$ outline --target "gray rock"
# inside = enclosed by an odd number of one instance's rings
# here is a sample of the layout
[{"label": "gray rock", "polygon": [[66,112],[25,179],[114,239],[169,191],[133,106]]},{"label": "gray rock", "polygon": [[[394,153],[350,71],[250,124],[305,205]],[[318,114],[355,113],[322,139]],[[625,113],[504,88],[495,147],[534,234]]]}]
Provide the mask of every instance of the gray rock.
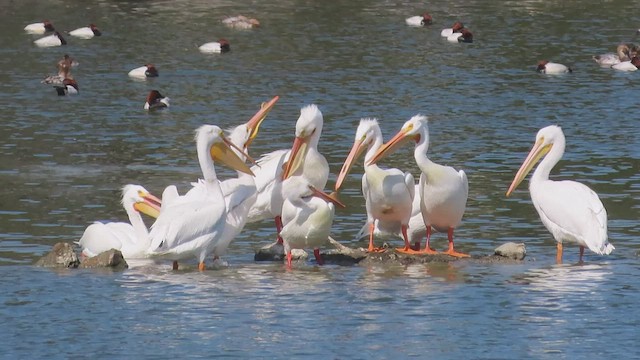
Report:
[{"label": "gray rock", "polygon": [[494,250],[496,255],[516,260],[523,260],[526,255],[526,249],[524,243],[518,243],[509,242],[501,245]]},{"label": "gray rock", "polygon": [[[256,251],[254,258],[255,261],[283,261],[285,258],[284,252],[284,248],[283,244],[275,242],[274,243],[264,246]],[[306,260],[309,256],[307,252],[301,249],[292,249],[292,260]]]},{"label": "gray rock", "polygon": [[36,262],[35,266],[54,268],[74,268],[79,267],[80,261],[71,243],[61,242],[55,244],[50,252],[45,255]]},{"label": "gray rock", "polygon": [[123,270],[129,267],[121,252],[115,249],[111,249],[111,250],[101,253],[97,256],[85,259],[80,263],[79,268],[110,268],[114,270]]}]

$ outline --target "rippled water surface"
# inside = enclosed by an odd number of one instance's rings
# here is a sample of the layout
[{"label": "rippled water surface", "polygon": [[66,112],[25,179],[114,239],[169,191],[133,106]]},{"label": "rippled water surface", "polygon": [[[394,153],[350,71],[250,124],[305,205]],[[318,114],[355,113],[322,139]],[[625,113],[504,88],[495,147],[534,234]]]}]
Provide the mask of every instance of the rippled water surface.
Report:
[{"label": "rippled water surface", "polygon": [[[0,354],[6,358],[49,357],[259,357],[368,358],[415,357],[454,358],[625,358],[638,357],[639,295],[640,142],[638,134],[639,74],[599,68],[590,56],[614,50],[620,41],[640,41],[634,34],[640,24],[636,1],[451,1],[425,6],[423,2],[363,1],[29,1],[0,1],[1,120],[0,125],[0,321]],[[247,120],[257,109],[259,103],[276,95],[282,96],[251,147],[253,156],[290,146],[299,109],[306,104],[318,103],[325,120],[320,149],[329,161],[332,175],[338,172],[351,146],[360,117],[378,117],[386,140],[411,116],[420,113],[430,116],[431,159],[465,170],[469,179],[469,203],[455,243],[460,251],[486,255],[505,241],[525,242],[528,256],[522,265],[483,265],[466,262],[407,266],[317,266],[312,260],[287,272],[280,263],[254,263],[253,250],[273,240],[272,223],[249,224],[229,249],[227,268],[198,273],[191,267],[173,273],[167,265],[135,264],[125,272],[93,271],[49,271],[30,265],[59,241],[76,241],[90,222],[125,220],[119,197],[122,184],[139,183],[156,194],[173,182],[183,191],[199,176],[192,131],[205,122],[227,127]],[[554,265],[555,243],[535,213],[525,183],[508,199],[503,195],[541,127],[551,124],[561,125],[567,138],[566,154],[551,175],[556,179],[575,179],[588,185],[598,193],[609,214],[609,236],[616,249],[609,257],[586,253],[585,264],[577,265],[577,247],[565,247],[565,266]],[[351,247],[365,245],[353,239],[365,219],[358,163],[347,180],[342,198],[350,206],[337,212],[331,234]],[[69,37],[66,48],[37,49],[22,27],[46,18],[64,32],[95,22],[104,36],[85,41]],[[66,52],[81,62],[73,71],[81,89],[80,96],[60,98],[39,80],[55,71],[55,63]],[[438,33],[459,18],[474,32],[474,44],[449,44]],[[259,17],[263,27],[249,31],[228,29],[219,21],[236,13]],[[150,114],[141,109],[148,90],[158,89],[172,100],[169,110]],[[544,58],[572,66],[575,72],[560,76],[537,75],[534,64]],[[149,61],[157,65],[161,77],[144,82],[129,80],[126,72]],[[200,55],[197,46],[223,37],[231,42],[232,51],[223,55]],[[386,164],[418,173],[409,146],[391,156]],[[436,21],[430,28],[408,28],[403,18],[429,10]],[[431,243],[440,250],[446,246],[446,238],[437,233]]]}]

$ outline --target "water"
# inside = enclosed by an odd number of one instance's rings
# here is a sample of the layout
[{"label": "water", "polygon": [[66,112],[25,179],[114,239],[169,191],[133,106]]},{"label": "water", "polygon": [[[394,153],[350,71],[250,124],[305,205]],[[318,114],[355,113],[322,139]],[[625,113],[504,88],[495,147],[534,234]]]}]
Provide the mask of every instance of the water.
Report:
[{"label": "water", "polygon": [[[428,8],[436,22],[429,30],[405,27],[404,18],[425,11],[423,2],[357,1],[255,3],[242,0],[231,2],[189,1],[119,2],[45,1],[0,2],[1,65],[0,192],[0,353],[5,358],[90,356],[97,357],[238,357],[389,358],[393,357],[482,358],[629,358],[639,356],[635,334],[638,324],[639,178],[637,74],[598,68],[590,56],[614,50],[619,41],[632,41],[640,20],[635,2],[450,1]],[[457,231],[457,250],[484,255],[505,241],[526,242],[529,260],[520,265],[436,264],[402,267],[318,266],[312,261],[289,272],[281,264],[253,262],[253,251],[273,239],[271,223],[250,224],[228,250],[229,268],[199,273],[192,270],[173,272],[165,266],[142,264],[120,273],[105,271],[49,271],[30,266],[56,242],[77,240],[92,220],[124,220],[118,192],[125,183],[141,183],[156,194],[173,182],[184,192],[198,174],[192,131],[203,122],[227,127],[244,121],[256,111],[259,103],[276,95],[282,96],[250,149],[254,155],[290,146],[300,107],[312,102],[319,105],[326,120],[320,147],[335,175],[350,148],[359,118],[378,116],[386,140],[416,112],[430,115],[431,159],[466,170],[471,190],[463,224]],[[609,214],[609,236],[616,249],[609,257],[587,253],[585,265],[577,265],[577,247],[565,249],[565,266],[554,265],[555,243],[537,217],[524,183],[508,200],[503,195],[541,127],[551,124],[562,125],[567,138],[567,153],[552,175],[557,179],[574,179],[590,185],[600,196]],[[104,36],[86,41],[69,38],[66,48],[38,49],[21,28],[47,17],[62,31],[96,22]],[[331,233],[347,245],[365,245],[351,240],[364,221],[358,164],[345,184],[343,198],[349,209],[339,210]],[[81,61],[74,73],[82,91],[79,97],[61,98],[40,82],[65,52]],[[448,44],[438,33],[459,18],[476,35],[474,44]],[[219,20],[239,13],[259,17],[263,28],[244,32],[225,28]],[[169,111],[148,114],[141,109],[147,92],[155,87],[173,100]],[[534,73],[535,63],[543,58],[573,66],[574,74],[553,77]],[[232,52],[220,56],[199,54],[196,46],[222,37],[231,41]],[[146,82],[132,81],[125,73],[149,61],[159,68],[160,77]],[[390,157],[386,164],[417,172],[409,146]],[[432,245],[442,250],[447,240],[437,234]]]}]

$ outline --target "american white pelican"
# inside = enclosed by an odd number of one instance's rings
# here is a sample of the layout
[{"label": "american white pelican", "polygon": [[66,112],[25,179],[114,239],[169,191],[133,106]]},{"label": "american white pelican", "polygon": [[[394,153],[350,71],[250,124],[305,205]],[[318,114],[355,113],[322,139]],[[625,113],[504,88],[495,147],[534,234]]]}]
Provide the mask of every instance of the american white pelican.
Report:
[{"label": "american white pelican", "polygon": [[569,67],[562,64],[550,62],[547,60],[541,60],[538,64],[536,70],[541,73],[548,74],[556,74],[571,73],[572,69]]},{"label": "american white pelican", "polygon": [[617,64],[621,62],[630,60],[630,48],[628,44],[622,44],[617,45],[616,53],[608,53],[597,55],[592,57],[595,62],[602,66],[609,67],[613,65]]},{"label": "american white pelican", "polygon": [[128,73],[128,76],[131,77],[139,79],[145,79],[148,77],[158,77],[159,75],[157,68],[152,64],[146,64],[145,66],[139,67],[132,70]]},{"label": "american white pelican", "polygon": [[56,31],[51,35],[49,35],[41,38],[34,41],[35,42],[33,43],[39,47],[54,47],[64,45],[68,44],[67,43],[66,41],[58,31]]},{"label": "american white pelican", "polygon": [[405,23],[410,26],[419,27],[420,27],[433,24],[432,23],[432,16],[427,12],[426,12],[419,16],[413,16],[405,19]]},{"label": "american white pelican", "polygon": [[283,186],[288,189],[282,208],[282,219],[283,227],[281,233],[284,244],[284,252],[287,257],[287,268],[291,268],[292,258],[291,249],[313,248],[317,264],[322,265],[323,261],[318,248],[327,243],[334,217],[335,209],[334,204],[344,207],[338,200],[317,189],[303,176],[292,176],[285,180]]},{"label": "american white pelican", "polygon": [[[445,254],[457,257],[468,257],[469,255],[455,251],[453,238],[454,228],[460,223],[465,211],[468,194],[468,180],[463,170],[457,171],[453,167],[440,165],[433,162],[426,156],[429,144],[429,136],[427,116],[417,115],[406,122],[398,133],[378,150],[369,163],[375,163],[395,149],[401,144],[408,140],[412,140],[416,142],[414,153],[415,160],[422,173],[419,182],[421,205],[421,211],[426,228],[426,244],[425,249],[417,252],[430,254],[437,253],[430,248],[431,227],[435,228],[438,232],[448,232],[449,247]],[[405,247],[404,252],[412,252],[410,248]]]},{"label": "american white pelican", "polygon": [[107,223],[95,222],[87,227],[78,243],[82,248],[82,255],[92,257],[111,249],[116,249],[121,251],[125,259],[144,258],[146,249],[150,245],[147,228],[140,214],[142,212],[154,218],[158,216],[160,200],[153,196],[143,186],[130,184],[123,187],[122,192],[122,204],[129,218],[129,223],[121,222],[111,222]]},{"label": "american white pelican", "polygon": [[446,28],[441,31],[441,36],[446,38],[447,37],[448,37],[454,33],[459,32],[464,28],[464,26],[461,22],[457,21],[451,26],[453,27],[449,28]]},{"label": "american white pelican", "polygon": [[621,71],[637,71],[640,66],[640,59],[636,56],[635,56],[630,60],[621,62],[612,66],[613,69]]},{"label": "american white pelican", "polygon": [[95,36],[101,36],[101,32],[100,31],[96,26],[95,24],[90,24],[86,27],[84,27],[73,30],[69,32],[69,35],[83,39],[90,39],[94,37]]},{"label": "american white pelican", "polygon": [[[223,234],[214,249],[213,253],[216,258],[225,254],[229,245],[233,240],[242,230],[246,223],[249,211],[257,199],[257,188],[255,184],[254,177],[241,171],[237,171],[237,177],[224,180],[220,183],[225,202],[227,209],[226,225],[224,229]],[[280,96],[275,96],[271,101],[264,103],[261,108],[250,120],[245,123],[235,127],[229,131],[229,139],[237,148],[242,150],[233,149],[238,157],[245,162],[248,152],[248,148],[257,135],[262,122],[278,100]]]},{"label": "american white pelican", "polygon": [[226,222],[227,210],[220,185],[216,175],[214,160],[219,161],[234,169],[251,174],[251,170],[243,162],[230,148],[234,146],[227,140],[219,127],[211,125],[202,125],[196,132],[196,142],[198,158],[204,177],[202,190],[175,199],[166,206],[163,204],[158,218],[152,226],[149,234],[151,244],[147,252],[150,257],[170,259],[174,261],[173,268],[177,269],[177,261],[195,256],[199,262],[198,267],[201,271],[205,269],[205,259],[207,255],[213,252],[223,233]]},{"label": "american white pelican", "polygon": [[385,233],[401,234],[405,242],[405,249],[410,247],[407,231],[412,212],[412,204],[415,193],[415,184],[413,176],[408,172],[403,172],[395,168],[382,169],[376,164],[368,163],[383,143],[382,133],[376,119],[370,119],[362,118],[357,129],[354,143],[336,180],[335,189],[337,193],[355,161],[366,149],[364,173],[362,177],[362,191],[365,198],[369,239],[368,252],[379,250],[373,246],[375,228]]},{"label": "american white pelican", "polygon": [[281,212],[284,197],[287,190],[283,186],[282,181],[290,176],[303,175],[316,189],[324,189],[329,176],[329,168],[327,160],[317,149],[323,126],[323,117],[321,112],[315,104],[302,107],[300,115],[296,123],[295,139],[291,150],[278,150],[262,156],[252,170],[256,175],[255,179],[258,192],[258,197],[256,202],[249,212],[249,223],[271,218],[275,220],[279,243],[283,242],[279,235],[282,227]]},{"label": "american white pelican", "polygon": [[229,27],[239,29],[248,29],[255,28],[260,26],[260,22],[256,19],[247,17],[242,15],[237,15],[239,16],[234,16],[226,18],[221,22]]},{"label": "american white pelican", "polygon": [[448,36],[447,39],[449,42],[460,43],[458,42],[467,43],[472,43],[473,41],[473,35],[468,29],[464,28],[457,32],[456,32]]},{"label": "american white pelican", "polygon": [[201,53],[224,53],[230,51],[230,42],[225,39],[220,39],[219,41],[206,43],[202,45],[198,48]]},{"label": "american white pelican", "polygon": [[166,108],[170,106],[169,102],[169,98],[164,96],[157,90],[151,90],[148,95],[146,101],[144,105],[144,110],[150,110]]},{"label": "american white pelican", "polygon": [[75,95],[79,93],[79,90],[77,82],[74,79],[66,78],[63,81],[62,85],[55,85],[54,88],[55,88],[58,95],[59,96],[71,95]]},{"label": "american white pelican", "polygon": [[32,34],[45,34],[43,33],[55,31],[53,24],[49,21],[48,20],[44,20],[43,22],[38,23],[34,23],[27,25],[24,29],[27,33]]},{"label": "american white pelican", "polygon": [[562,263],[563,243],[577,243],[580,247],[580,261],[581,263],[585,247],[598,254],[610,254],[615,248],[607,241],[607,213],[597,194],[584,184],[570,180],[558,181],[549,180],[550,171],[563,156],[565,148],[565,137],[560,127],[551,125],[539,130],[536,136],[536,142],[518,171],[506,194],[508,197],[522,181],[540,159],[545,156],[534,172],[529,183],[529,188],[532,201],[545,227],[550,231],[557,242],[557,251],[556,260],[558,264]]}]

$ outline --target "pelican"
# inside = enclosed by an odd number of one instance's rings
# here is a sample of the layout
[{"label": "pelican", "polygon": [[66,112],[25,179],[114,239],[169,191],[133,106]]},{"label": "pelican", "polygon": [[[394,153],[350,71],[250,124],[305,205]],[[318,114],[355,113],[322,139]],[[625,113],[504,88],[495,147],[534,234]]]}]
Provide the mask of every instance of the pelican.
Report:
[{"label": "pelican", "polygon": [[111,222],[107,223],[95,222],[86,228],[81,238],[77,243],[82,247],[82,255],[92,257],[111,249],[116,249],[121,251],[125,259],[140,258],[145,257],[145,250],[149,247],[148,230],[139,212],[156,218],[159,213],[160,200],[151,194],[143,187],[139,185],[128,184],[122,188],[122,204],[129,218],[129,223],[121,222]]},{"label": "pelican", "polygon": [[329,168],[327,160],[317,149],[323,126],[323,115],[315,104],[302,107],[300,115],[296,123],[295,139],[291,150],[278,150],[262,156],[251,169],[256,175],[255,179],[258,193],[258,197],[248,216],[248,222],[254,222],[270,218],[275,220],[278,237],[278,243],[282,243],[280,232],[282,228],[281,212],[284,196],[283,180],[291,176],[303,175],[316,189],[324,189],[329,176]]},{"label": "pelican", "polygon": [[552,125],[539,130],[536,137],[536,142],[518,171],[506,194],[507,197],[513,192],[540,159],[545,156],[532,175],[529,186],[532,201],[545,227],[551,232],[557,243],[556,263],[562,264],[563,242],[579,244],[581,263],[585,246],[598,255],[609,254],[616,248],[607,241],[607,213],[597,194],[584,184],[570,180],[560,181],[553,181],[549,179],[550,170],[558,163],[564,153],[565,147],[565,137],[560,127]]},{"label": "pelican", "polygon": [[168,206],[163,206],[158,218],[151,228],[150,234],[151,244],[147,252],[150,257],[165,258],[173,260],[173,267],[177,270],[177,261],[192,257],[197,257],[199,261],[198,267],[202,272],[205,268],[204,261],[207,255],[212,253],[223,234],[226,223],[227,210],[220,185],[216,175],[214,161],[220,161],[232,168],[253,175],[251,171],[244,163],[231,149],[234,145],[228,141],[219,127],[212,125],[203,125],[197,129],[196,136],[197,154],[204,179],[200,190],[172,200]]},{"label": "pelican", "polygon": [[409,249],[409,242],[407,231],[412,212],[412,204],[415,193],[415,184],[413,176],[407,172],[403,172],[395,168],[387,169],[382,169],[376,164],[368,164],[373,156],[383,143],[382,133],[376,119],[362,118],[357,129],[354,143],[338,176],[335,187],[337,193],[354,163],[366,148],[364,175],[362,177],[362,191],[365,198],[367,214],[367,223],[369,227],[369,252],[380,250],[375,248],[373,244],[375,229],[387,233],[401,233],[405,243],[405,249]]},{"label": "pelican", "polygon": [[[468,180],[463,170],[457,171],[453,167],[440,165],[433,162],[426,156],[429,144],[429,135],[427,117],[422,115],[416,115],[406,122],[398,133],[378,150],[369,163],[374,164],[407,140],[412,140],[416,142],[414,153],[415,160],[422,173],[419,182],[419,195],[422,200],[420,206],[423,219],[426,229],[426,245],[424,250],[414,252],[425,254],[435,254],[436,252],[430,248],[430,239],[433,226],[438,232],[448,232],[449,248],[444,254],[456,257],[469,257],[469,255],[454,251],[453,233],[456,226],[460,223],[465,211],[466,203],[468,196]],[[410,253],[414,251],[405,246],[404,252]]]},{"label": "pelican", "polygon": [[[254,177],[241,171],[237,171],[237,177],[224,180],[220,184],[227,209],[226,225],[222,236],[213,252],[215,259],[225,254],[229,245],[233,240],[242,230],[246,223],[249,211],[257,199],[257,189],[255,184]],[[228,131],[229,135],[229,140],[238,148],[242,150],[233,149],[236,154],[241,160],[245,161],[248,153],[248,148],[257,135],[260,126],[262,122],[278,100],[280,96],[276,96],[268,102],[263,104],[260,110],[246,123],[239,125]]]},{"label": "pelican", "polygon": [[316,260],[319,265],[324,264],[318,248],[328,242],[335,211],[335,205],[345,207],[341,202],[317,189],[303,176],[292,176],[284,181],[283,186],[288,190],[282,208],[282,219],[283,227],[281,233],[284,244],[284,252],[287,257],[287,268],[292,269],[292,258],[291,249],[313,248]]}]

